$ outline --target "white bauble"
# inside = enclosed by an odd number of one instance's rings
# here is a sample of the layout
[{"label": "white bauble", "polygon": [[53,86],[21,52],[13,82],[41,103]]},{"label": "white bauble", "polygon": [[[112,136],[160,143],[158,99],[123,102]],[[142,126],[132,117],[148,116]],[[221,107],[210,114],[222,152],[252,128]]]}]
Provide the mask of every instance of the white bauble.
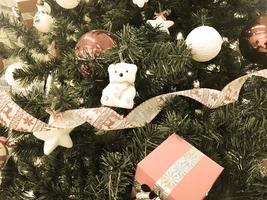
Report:
[{"label": "white bauble", "polygon": [[37,12],[34,17],[34,21],[33,24],[35,28],[39,31],[43,33],[48,33],[51,29],[54,22],[54,20],[49,14],[41,12]]},{"label": "white bauble", "polygon": [[80,2],[80,0],[56,0],[57,3],[62,7],[66,9],[72,9],[76,7],[77,7]]},{"label": "white bauble", "polygon": [[207,26],[201,26],[196,28],[190,32],[186,39],[186,43],[188,47],[192,49],[192,55],[194,60],[201,62],[205,62],[210,60],[216,57],[219,53],[220,52],[223,41],[221,35],[213,27]]},{"label": "white bauble", "polygon": [[23,68],[23,64],[18,62],[19,63],[15,63],[9,66],[5,72],[5,79],[8,84],[13,87],[18,88],[22,88],[23,86],[23,84],[17,80],[14,79],[14,75],[13,72],[17,69],[21,69]]},{"label": "white bauble", "polygon": [[141,8],[145,6],[143,5],[149,1],[147,0],[133,0],[133,3],[137,5],[137,6]]}]

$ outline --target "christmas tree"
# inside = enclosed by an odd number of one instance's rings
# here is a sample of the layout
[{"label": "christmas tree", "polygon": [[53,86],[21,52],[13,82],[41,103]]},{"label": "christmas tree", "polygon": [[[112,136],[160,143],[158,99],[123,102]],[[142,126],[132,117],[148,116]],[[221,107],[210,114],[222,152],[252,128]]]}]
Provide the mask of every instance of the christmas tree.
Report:
[{"label": "christmas tree", "polygon": [[[121,63],[133,64],[137,66],[136,78],[134,85],[136,92],[133,109],[114,106],[110,107],[121,115],[126,116],[136,107],[151,98],[164,94],[201,87],[221,90],[231,81],[250,72],[265,69],[263,62],[251,62],[249,58],[243,57],[238,47],[238,42],[241,32],[250,22],[264,15],[267,9],[267,3],[263,0],[198,0],[154,0],[146,1],[118,0],[62,1],[46,0],[52,9],[42,7],[35,17],[33,27],[26,26],[21,15],[18,19],[4,13],[0,14],[0,28],[10,35],[11,44],[1,43],[1,56],[8,57],[18,57],[25,67],[14,71],[14,81],[22,90],[28,86],[28,91],[12,93],[12,99],[25,111],[44,122],[48,122],[51,110],[58,112],[83,108],[98,108],[102,106],[102,92],[109,84],[109,66]],[[70,132],[73,148],[62,148],[59,143],[52,145],[45,141],[47,147],[45,156],[43,151],[44,141],[37,138],[30,132],[17,131],[1,126],[1,136],[8,137],[13,144],[11,156],[1,173],[0,199],[31,199],[64,200],[68,199],[83,200],[87,199],[98,200],[130,200],[137,164],[174,132],[178,134],[224,168],[223,172],[208,193],[206,199],[215,200],[262,200],[267,199],[267,177],[261,161],[267,157],[266,113],[267,107],[267,82],[265,78],[255,77],[246,81],[236,102],[214,109],[210,109],[194,100],[180,96],[169,98],[159,114],[150,122],[141,127],[115,130],[100,130],[86,123],[69,130],[65,133],[66,138]],[[209,50],[206,53],[215,55],[207,59],[201,55],[197,58],[185,39],[191,31],[202,25],[213,27],[222,37],[221,48]],[[98,42],[108,39],[112,43],[108,47],[79,52],[79,44],[83,35],[94,30],[104,35]],[[200,55],[210,45],[217,45],[213,43],[200,48]],[[195,41],[203,39],[204,35],[192,36]],[[66,143],[62,146],[71,147],[71,140]],[[193,194],[195,188],[190,188]]]}]

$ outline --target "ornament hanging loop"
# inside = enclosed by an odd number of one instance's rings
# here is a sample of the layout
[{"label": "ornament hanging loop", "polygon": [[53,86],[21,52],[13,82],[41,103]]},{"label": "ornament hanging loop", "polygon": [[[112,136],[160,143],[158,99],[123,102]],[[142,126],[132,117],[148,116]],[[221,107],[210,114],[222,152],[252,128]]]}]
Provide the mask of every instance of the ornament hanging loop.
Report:
[{"label": "ornament hanging loop", "polygon": [[201,22],[202,26],[205,26],[208,16],[207,18],[208,14],[208,13],[207,9],[203,9],[205,8],[201,9],[200,13],[201,15]]},{"label": "ornament hanging loop", "polygon": [[37,3],[37,5],[39,5],[43,6],[44,4],[44,0],[38,0]]},{"label": "ornament hanging loop", "polygon": [[167,20],[167,17],[171,14],[171,10],[170,9],[166,9],[168,10],[161,11],[161,9],[159,13],[157,12],[154,13],[155,17],[154,15],[154,19],[159,18],[157,17],[161,17],[165,20]]},{"label": "ornament hanging loop", "polygon": [[162,12],[162,7],[160,1],[158,3],[159,8],[159,12]]},{"label": "ornament hanging loop", "polygon": [[125,63],[125,61],[123,57],[122,52],[117,53],[119,54],[120,61],[121,63]]}]

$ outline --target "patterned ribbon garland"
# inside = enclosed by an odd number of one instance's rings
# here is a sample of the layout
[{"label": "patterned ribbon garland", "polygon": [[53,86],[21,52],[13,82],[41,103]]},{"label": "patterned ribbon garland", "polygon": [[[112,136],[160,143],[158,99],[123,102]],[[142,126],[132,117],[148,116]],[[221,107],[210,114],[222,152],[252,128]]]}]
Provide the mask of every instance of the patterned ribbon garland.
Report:
[{"label": "patterned ribbon garland", "polygon": [[0,123],[10,129],[23,132],[43,132],[58,129],[74,128],[83,124],[86,122],[90,124],[97,129],[106,131],[111,130],[126,129],[131,128],[142,127],[151,122],[158,114],[169,98],[180,96],[188,97],[193,99],[212,109],[235,102],[238,99],[241,88],[247,79],[253,76],[257,76],[267,78],[267,69],[263,70],[257,71],[234,80],[224,87],[223,91],[220,91],[213,89],[202,88],[182,91],[157,96],[146,101],[138,106],[125,117],[119,114],[110,108],[104,107],[70,110],[63,112],[59,112],[49,111],[54,122],[50,125],[39,120],[26,112],[15,103],[8,94],[4,93],[0,95]]}]

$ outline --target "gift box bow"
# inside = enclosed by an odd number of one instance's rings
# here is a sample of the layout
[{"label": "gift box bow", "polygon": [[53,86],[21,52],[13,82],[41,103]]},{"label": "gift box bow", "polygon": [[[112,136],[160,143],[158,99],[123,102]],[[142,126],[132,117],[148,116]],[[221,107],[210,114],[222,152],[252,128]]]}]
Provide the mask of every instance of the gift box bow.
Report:
[{"label": "gift box bow", "polygon": [[138,193],[136,195],[134,199],[139,200],[164,200],[161,196],[160,190],[152,190],[147,184],[143,184],[141,185],[137,182],[135,180],[135,185],[134,183],[136,190],[137,188]]}]

